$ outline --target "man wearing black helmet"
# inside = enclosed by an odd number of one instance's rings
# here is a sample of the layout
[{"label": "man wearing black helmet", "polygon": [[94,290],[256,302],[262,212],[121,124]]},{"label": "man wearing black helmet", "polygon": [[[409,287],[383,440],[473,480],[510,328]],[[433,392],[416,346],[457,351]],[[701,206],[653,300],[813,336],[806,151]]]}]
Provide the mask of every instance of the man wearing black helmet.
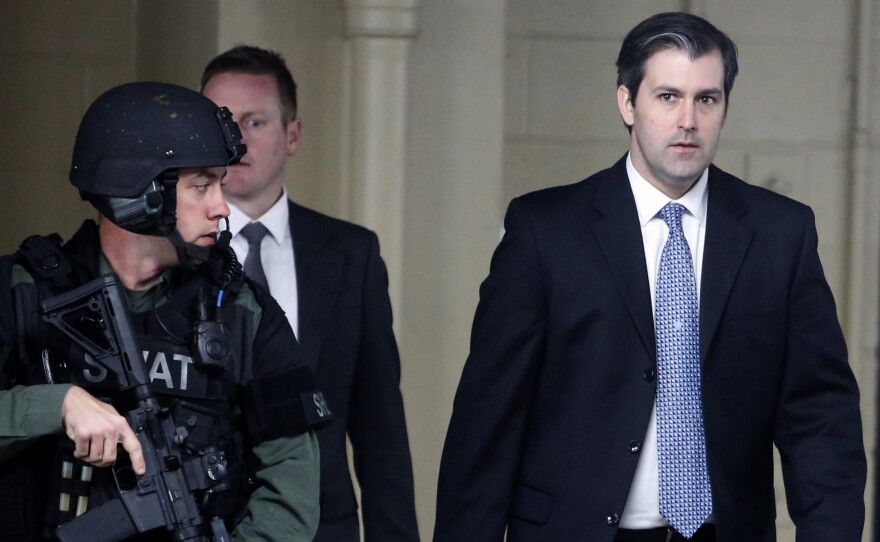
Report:
[{"label": "man wearing black helmet", "polygon": [[[106,522],[108,530],[87,531],[94,540],[220,540],[225,528],[234,540],[311,540],[317,527],[319,467],[317,441],[311,426],[321,421],[322,410],[309,409],[306,401],[284,402],[289,395],[322,399],[309,380],[311,375],[296,362],[296,340],[280,308],[262,288],[253,286],[243,273],[218,225],[229,213],[221,192],[226,165],[236,162],[246,150],[229,112],[194,91],[162,83],[133,83],[111,89],[96,100],[82,120],[74,151],[70,181],[99,210],[98,224],[87,220],[71,240],[61,247],[56,237],[27,239],[17,254],[0,259],[0,440],[0,506],[5,511],[0,540],[53,540],[58,525],[94,526],[118,496],[111,469],[119,474],[127,463],[138,476],[145,474],[145,449],[121,412],[129,412],[112,369],[40,319],[41,303],[108,274],[124,287],[134,338],[143,355],[150,388],[173,429],[173,446],[184,466],[198,465],[201,458],[219,451],[226,474],[203,488],[187,468],[182,469],[199,509],[190,529],[177,524],[146,530],[131,516],[149,511],[134,507]],[[110,524],[123,523],[122,534],[108,534]],[[166,457],[162,470],[181,470]],[[169,493],[169,503],[186,501],[178,494]]]}]

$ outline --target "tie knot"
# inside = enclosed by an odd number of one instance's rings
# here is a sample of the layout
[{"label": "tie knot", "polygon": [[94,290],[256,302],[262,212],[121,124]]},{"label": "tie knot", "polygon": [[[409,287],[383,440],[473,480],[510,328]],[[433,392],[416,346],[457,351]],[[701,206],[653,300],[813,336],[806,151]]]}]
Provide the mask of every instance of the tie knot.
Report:
[{"label": "tie knot", "polygon": [[268,232],[267,228],[259,222],[251,222],[242,229],[239,233],[243,236],[250,246],[259,245],[264,237]]},{"label": "tie knot", "polygon": [[660,212],[661,216],[666,223],[671,233],[682,229],[681,223],[682,215],[684,210],[684,206],[678,203],[670,202],[661,209]]}]

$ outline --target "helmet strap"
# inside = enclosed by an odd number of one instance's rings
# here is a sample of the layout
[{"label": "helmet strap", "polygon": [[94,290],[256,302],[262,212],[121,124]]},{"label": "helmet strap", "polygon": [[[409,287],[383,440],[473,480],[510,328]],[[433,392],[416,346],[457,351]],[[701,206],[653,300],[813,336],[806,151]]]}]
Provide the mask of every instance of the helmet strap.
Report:
[{"label": "helmet strap", "polygon": [[173,231],[176,231],[177,184],[179,180],[179,171],[176,167],[165,171],[158,176],[157,180],[162,184],[163,190],[163,203],[161,216],[157,219],[157,225],[160,235],[166,235]]},{"label": "helmet strap", "polygon": [[174,247],[177,253],[179,265],[183,268],[190,271],[195,270],[200,263],[207,261],[210,257],[210,249],[191,243],[185,242],[177,229],[174,229],[167,237]]}]

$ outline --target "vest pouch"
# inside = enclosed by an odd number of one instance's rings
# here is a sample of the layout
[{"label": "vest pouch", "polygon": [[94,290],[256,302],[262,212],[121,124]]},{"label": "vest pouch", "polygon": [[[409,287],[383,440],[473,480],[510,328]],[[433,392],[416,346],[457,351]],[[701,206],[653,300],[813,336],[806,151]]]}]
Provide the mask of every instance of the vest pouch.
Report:
[{"label": "vest pouch", "polygon": [[0,506],[3,521],[0,530],[0,541],[9,542],[23,542],[43,539],[51,534],[53,528],[48,526],[46,512],[49,500],[49,476],[52,465],[55,438],[41,438],[16,455],[0,462]]},{"label": "vest pouch", "polygon": [[5,461],[3,467],[0,471],[0,507],[4,516],[3,527],[0,531],[0,541],[29,541],[35,538],[34,533],[41,531],[45,519],[42,514],[37,514],[31,509],[34,499],[32,495],[23,498],[23,493],[30,493],[34,490],[29,465],[22,465],[20,461]]},{"label": "vest pouch", "polygon": [[228,424],[220,409],[197,405],[191,402],[179,400],[175,402],[172,414],[176,429],[186,431],[182,446],[190,455],[195,456],[210,448],[215,448],[223,450],[228,447],[229,432]]}]

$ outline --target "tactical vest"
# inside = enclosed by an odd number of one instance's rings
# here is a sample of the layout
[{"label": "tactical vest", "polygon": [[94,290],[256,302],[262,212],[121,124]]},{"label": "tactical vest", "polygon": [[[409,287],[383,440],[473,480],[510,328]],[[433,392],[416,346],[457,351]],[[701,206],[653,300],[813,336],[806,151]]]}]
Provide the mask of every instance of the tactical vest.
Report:
[{"label": "tactical vest", "polygon": [[[224,370],[197,363],[191,339],[195,306],[206,290],[216,295],[216,289],[196,273],[190,273],[172,292],[170,298],[152,309],[130,314],[153,390],[162,407],[170,409],[176,426],[185,429],[184,449],[194,457],[209,449],[225,452],[228,463],[227,491],[220,491],[205,503],[206,514],[224,517],[230,530],[237,514],[243,510],[248,494],[248,460],[243,443],[245,428],[233,425],[244,386],[252,376],[251,344],[262,311],[248,288],[226,302],[223,317],[231,332],[228,337],[230,354]],[[12,272],[12,286],[15,303],[19,362],[16,368],[3,367],[7,388],[17,384],[74,383],[111,404],[116,404],[118,385],[113,375],[74,345],[59,332],[39,321],[39,304],[46,296],[95,277],[94,265],[84,266],[82,260],[97,262],[97,232],[93,224],[87,223],[71,241],[58,250],[60,238],[34,239],[30,251],[22,249]],[[0,540],[52,540],[55,527],[115,497],[116,484],[109,469],[94,468],[74,459],[72,442],[64,435],[39,439],[26,451],[0,464],[0,508],[5,518],[0,529]],[[122,450],[115,469],[128,458]],[[165,533],[158,533],[149,540],[165,540]],[[125,406],[116,405],[121,414]]]}]

